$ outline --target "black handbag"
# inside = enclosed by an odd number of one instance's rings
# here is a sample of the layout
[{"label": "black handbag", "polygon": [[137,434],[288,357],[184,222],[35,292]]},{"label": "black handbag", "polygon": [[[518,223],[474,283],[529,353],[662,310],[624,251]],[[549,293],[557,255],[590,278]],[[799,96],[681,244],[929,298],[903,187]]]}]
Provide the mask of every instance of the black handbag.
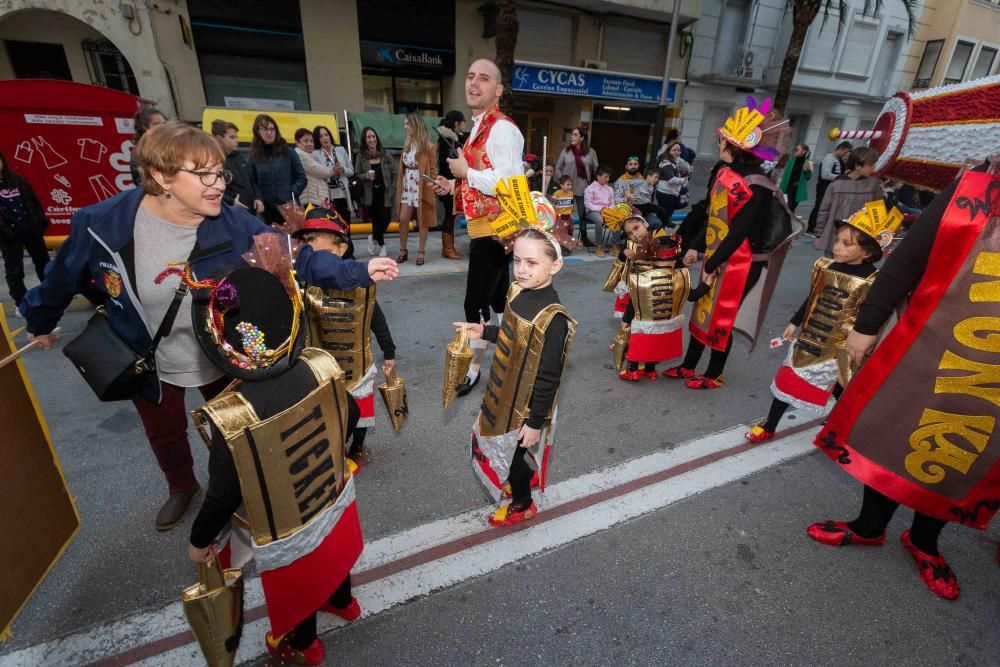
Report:
[{"label": "black handbag", "polygon": [[351,199],[354,202],[360,202],[363,200],[364,192],[362,177],[356,175],[348,179],[348,188]]},{"label": "black handbag", "polygon": [[106,310],[102,305],[89,320],[83,332],[64,346],[63,351],[101,401],[131,400],[140,397],[143,387],[149,376],[156,374],[155,351],[161,339],[169,335],[181,303],[187,291],[187,286],[182,282],[177,289],[173,299],[156,332],[149,349],[144,356],[136,354],[115,332],[108,321]]}]

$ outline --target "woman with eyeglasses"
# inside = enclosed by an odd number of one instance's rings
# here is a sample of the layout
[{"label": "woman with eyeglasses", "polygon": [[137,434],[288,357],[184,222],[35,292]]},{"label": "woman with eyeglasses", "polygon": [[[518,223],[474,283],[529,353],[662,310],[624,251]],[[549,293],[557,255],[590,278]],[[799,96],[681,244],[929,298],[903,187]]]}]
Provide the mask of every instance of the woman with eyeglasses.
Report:
[{"label": "woman with eyeglasses", "polygon": [[253,137],[251,146],[250,159],[255,179],[264,204],[263,219],[270,224],[281,224],[284,220],[277,207],[288,202],[298,203],[307,183],[306,175],[298,155],[282,136],[276,123],[272,117],[266,114],[260,114],[255,119],[253,126]]},{"label": "woman with eyeglasses", "polygon": [[[141,185],[75,213],[70,235],[46,271],[45,281],[26,295],[21,303],[29,334],[46,350],[58,336],[51,334],[75,294],[92,279],[104,298],[107,321],[115,335],[138,355],[144,355],[174,296],[177,280],[157,282],[156,278],[172,262],[189,262],[197,278],[208,278],[226,266],[241,262],[241,255],[250,248],[252,235],[271,230],[244,208],[223,205],[222,197],[231,174],[223,169],[225,157],[218,143],[210,135],[176,120],[150,129],[135,149]],[[177,526],[199,491],[187,434],[188,425],[184,400],[186,389],[197,389],[206,400],[220,392],[229,381],[203,354],[194,334],[190,292],[181,304],[169,335],[162,339],[155,353],[156,371],[147,382],[141,397],[133,401],[168,488],[169,496],[155,517],[155,527],[163,532]]]}]

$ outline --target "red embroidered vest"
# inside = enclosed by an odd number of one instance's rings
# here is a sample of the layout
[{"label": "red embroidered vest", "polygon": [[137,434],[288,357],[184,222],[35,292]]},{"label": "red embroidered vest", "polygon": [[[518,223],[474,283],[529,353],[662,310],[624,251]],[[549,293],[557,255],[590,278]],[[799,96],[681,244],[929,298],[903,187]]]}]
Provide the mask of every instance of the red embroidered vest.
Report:
[{"label": "red embroidered vest", "polygon": [[[502,209],[496,197],[482,192],[470,186],[466,180],[460,178],[456,183],[456,205],[465,214],[469,223],[468,230],[471,238],[490,236],[493,232],[488,223],[500,215]],[[471,169],[479,170],[493,168],[486,150],[487,139],[494,125],[501,119],[514,123],[511,119],[499,111],[498,106],[492,106],[483,115],[476,128],[476,133],[464,145],[463,154]]]}]

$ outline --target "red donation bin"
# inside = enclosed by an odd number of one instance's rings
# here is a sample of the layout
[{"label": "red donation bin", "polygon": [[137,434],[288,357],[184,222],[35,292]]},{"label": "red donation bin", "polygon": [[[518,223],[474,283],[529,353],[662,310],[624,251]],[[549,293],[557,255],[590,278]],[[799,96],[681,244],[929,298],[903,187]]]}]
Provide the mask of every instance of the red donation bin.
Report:
[{"label": "red donation bin", "polygon": [[12,169],[27,179],[37,194],[51,224],[45,233],[50,246],[57,245],[68,235],[71,216],[81,208],[111,197],[120,192],[134,187],[129,166],[134,134],[133,117],[140,107],[149,104],[139,97],[100,86],[58,80],[24,79],[0,81],[0,125],[5,129],[0,135],[0,149],[6,157]]}]

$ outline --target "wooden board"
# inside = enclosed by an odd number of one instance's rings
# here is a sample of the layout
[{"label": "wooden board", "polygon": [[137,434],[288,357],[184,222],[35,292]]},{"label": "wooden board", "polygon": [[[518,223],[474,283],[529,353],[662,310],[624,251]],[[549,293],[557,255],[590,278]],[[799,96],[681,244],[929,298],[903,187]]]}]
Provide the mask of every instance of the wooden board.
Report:
[{"label": "wooden board", "polygon": [[[4,532],[6,547],[0,549],[0,640],[8,636],[10,625],[37,587],[59,559],[80,528],[80,519],[68,489],[44,419],[21,361],[17,361],[0,368],[0,485],[0,524]],[[4,358],[16,349],[0,305],[0,358]]]}]

